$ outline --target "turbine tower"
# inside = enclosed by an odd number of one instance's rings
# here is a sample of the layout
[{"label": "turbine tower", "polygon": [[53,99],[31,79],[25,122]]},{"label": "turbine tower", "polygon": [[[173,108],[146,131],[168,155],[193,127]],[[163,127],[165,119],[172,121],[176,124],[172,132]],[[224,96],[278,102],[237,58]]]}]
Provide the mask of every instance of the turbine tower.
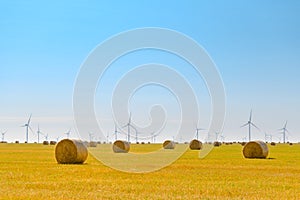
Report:
[{"label": "turbine tower", "polygon": [[249,130],[249,141],[251,141],[251,126],[255,127],[256,129],[260,130],[252,121],[252,111],[251,109],[250,114],[249,121],[245,124],[240,127],[243,127],[248,126]]},{"label": "turbine tower", "polygon": [[221,138],[221,142],[224,142],[225,138],[225,136],[223,134],[219,137]]},{"label": "turbine tower", "polygon": [[38,124],[37,137],[38,135],[38,144],[39,142],[40,134],[44,134],[40,131],[40,128]]},{"label": "turbine tower", "polygon": [[31,127],[30,128],[30,123],[32,115],[33,114],[31,114],[27,122],[28,123],[26,123],[22,126],[20,127],[26,127],[26,143],[28,143],[28,130],[30,129],[32,133],[33,131]]},{"label": "turbine tower", "polygon": [[2,142],[4,142],[4,138],[7,131],[3,131],[5,132],[1,132],[2,136]]},{"label": "turbine tower", "polygon": [[153,132],[151,133],[152,139],[152,143],[155,143],[156,142],[155,138],[156,138],[155,132]]},{"label": "turbine tower", "polygon": [[106,138],[107,144],[109,143],[109,132],[108,130]]},{"label": "turbine tower", "polygon": [[215,132],[216,140],[214,141],[218,141],[218,137],[220,133],[219,132]]},{"label": "turbine tower", "polygon": [[[127,141],[130,142],[130,127],[134,128],[136,130],[131,124],[131,112],[129,118],[127,125],[126,123],[126,125],[121,128],[123,128],[127,127],[128,132],[127,133]],[[136,132],[136,139],[137,137],[137,130]]]},{"label": "turbine tower", "polygon": [[118,130],[118,128],[115,122],[115,131],[114,129],[115,141],[119,140],[118,139],[118,133],[120,133]]},{"label": "turbine tower", "polygon": [[199,131],[204,130],[206,130],[202,128],[198,128],[196,125],[196,139],[199,140]]},{"label": "turbine tower", "polygon": [[283,128],[279,129],[278,130],[278,131],[282,131],[281,134],[283,134],[283,143],[286,143],[286,132],[289,133],[288,129],[287,128],[287,122],[288,124],[287,120]]},{"label": "turbine tower", "polygon": [[67,135],[67,138],[68,140],[71,132],[71,128],[67,131],[69,132],[64,133]]},{"label": "turbine tower", "polygon": [[89,132],[89,139],[91,143],[93,138],[93,133],[91,132]]}]

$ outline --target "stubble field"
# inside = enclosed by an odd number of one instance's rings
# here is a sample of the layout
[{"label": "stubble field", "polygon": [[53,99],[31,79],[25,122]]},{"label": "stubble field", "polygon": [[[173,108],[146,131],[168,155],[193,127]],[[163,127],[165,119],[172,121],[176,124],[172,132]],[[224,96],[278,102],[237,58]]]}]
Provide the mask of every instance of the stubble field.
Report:
[{"label": "stubble field", "polygon": [[[291,146],[287,144],[279,144],[269,147],[270,152],[269,159],[243,159],[241,144],[225,145],[214,148],[210,154],[203,159],[199,159],[199,151],[188,150],[182,157],[169,166],[158,171],[145,174],[134,174],[116,171],[104,165],[89,154],[87,161],[82,165],[65,165],[57,164],[54,156],[55,146],[47,146],[39,144],[0,144],[0,199],[282,199],[300,199],[300,144],[295,144]],[[160,148],[160,144],[132,145],[131,150],[137,152],[142,152]]]}]

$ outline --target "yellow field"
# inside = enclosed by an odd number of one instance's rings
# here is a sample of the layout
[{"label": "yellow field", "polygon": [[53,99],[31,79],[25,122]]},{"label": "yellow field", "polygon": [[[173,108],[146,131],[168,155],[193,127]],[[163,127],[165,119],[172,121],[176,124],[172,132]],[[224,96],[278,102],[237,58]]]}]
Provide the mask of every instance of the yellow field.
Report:
[{"label": "yellow field", "polygon": [[[54,146],[44,146],[40,144],[0,144],[0,199],[282,199],[300,199],[300,145],[296,143],[292,146],[283,144],[274,146],[269,146],[271,159],[244,159],[242,155],[242,146],[238,144],[230,145],[223,145],[214,149],[205,159],[199,159],[197,151],[187,151],[181,158],[171,165],[156,172],[145,174],[132,174],[116,171],[105,166],[90,155],[84,165],[57,165],[54,155]],[[136,152],[159,148],[159,145],[132,145],[132,150]]]}]

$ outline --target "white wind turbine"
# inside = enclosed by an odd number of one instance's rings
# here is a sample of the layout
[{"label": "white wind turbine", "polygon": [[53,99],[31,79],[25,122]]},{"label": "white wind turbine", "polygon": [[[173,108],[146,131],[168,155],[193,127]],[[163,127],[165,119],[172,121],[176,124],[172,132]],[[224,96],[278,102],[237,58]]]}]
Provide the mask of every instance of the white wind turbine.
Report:
[{"label": "white wind turbine", "polygon": [[271,134],[267,134],[267,132],[265,132],[265,142],[269,142],[267,141],[272,142],[272,138],[273,139]]},{"label": "white wind turbine", "polygon": [[248,126],[249,130],[249,141],[251,141],[251,126],[253,126],[257,129],[260,130],[252,121],[252,111],[251,109],[249,120],[247,123],[241,126],[242,127]]},{"label": "white wind turbine", "polygon": [[38,126],[37,134],[38,138],[38,142],[39,144],[40,134],[43,134],[40,130],[39,124]]},{"label": "white wind turbine", "polygon": [[204,130],[206,130],[202,128],[198,128],[196,125],[196,139],[199,140],[199,131]]},{"label": "white wind turbine", "polygon": [[218,141],[218,137],[220,133],[219,132],[215,132],[215,137],[216,135],[215,140],[216,141]]},{"label": "white wind turbine", "polygon": [[89,132],[89,139],[91,143],[93,139],[93,133],[91,132]]},{"label": "white wind turbine", "polygon": [[26,127],[26,143],[28,143],[28,130],[30,129],[33,134],[33,131],[30,125],[30,121],[31,121],[32,114],[31,114],[27,122],[28,123],[26,123],[22,126],[20,127]]},{"label": "white wind turbine", "polygon": [[115,122],[115,131],[114,129],[115,141],[119,140],[118,139],[118,135],[120,132],[119,133],[118,128]]},{"label": "white wind turbine", "polygon": [[1,132],[2,136],[2,142],[4,142],[4,138],[7,131],[3,131],[5,132]]},{"label": "white wind turbine", "polygon": [[71,132],[71,127],[68,131],[68,132],[65,133],[67,137],[68,140]]},{"label": "white wind turbine", "polygon": [[126,125],[121,128],[123,128],[127,127],[128,132],[127,133],[127,141],[130,142],[130,127],[134,129],[135,129],[136,133],[136,140],[137,138],[137,132],[134,126],[132,126],[131,121],[131,114],[130,112],[129,120],[127,124]]},{"label": "white wind turbine", "polygon": [[44,134],[45,140],[46,141],[48,141],[48,134]]},{"label": "white wind turbine", "polygon": [[156,137],[155,132],[152,132],[151,135],[152,139],[152,143],[155,143],[156,141]]},{"label": "white wind turbine", "polygon": [[287,122],[288,124],[287,120],[283,128],[279,129],[278,130],[278,131],[282,131],[281,134],[283,134],[283,143],[286,143],[286,133],[290,133],[289,132],[287,128]]},{"label": "white wind turbine", "polygon": [[220,137],[221,138],[221,142],[225,142],[224,141],[226,137],[222,134]]}]

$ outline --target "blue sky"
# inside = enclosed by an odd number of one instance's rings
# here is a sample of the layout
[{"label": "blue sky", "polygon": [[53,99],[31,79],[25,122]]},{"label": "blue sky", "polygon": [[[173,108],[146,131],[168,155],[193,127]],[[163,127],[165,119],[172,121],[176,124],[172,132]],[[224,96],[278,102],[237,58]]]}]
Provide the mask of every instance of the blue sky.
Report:
[{"label": "blue sky", "polygon": [[[0,3],[0,89],[1,93],[0,130],[8,130],[6,138],[11,141],[18,140],[23,141],[25,137],[25,131],[20,127],[32,112],[32,125],[35,131],[38,123],[42,127],[43,131],[49,133],[50,138],[64,137],[63,133],[72,127],[72,135],[76,137],[75,128],[73,120],[72,97],[74,84],[81,65],[90,52],[100,43],[111,36],[127,30],[145,27],[159,27],[172,29],[184,33],[192,38],[205,48],[216,64],[224,81],[227,99],[227,114],[223,133],[227,140],[240,140],[247,135],[247,130],[239,127],[246,122],[249,116],[250,109],[253,109],[253,121],[263,130],[274,135],[274,140],[278,140],[279,135],[276,130],[284,125],[287,119],[290,132],[289,139],[295,141],[300,141],[300,130],[298,123],[300,108],[300,63],[299,59],[300,51],[300,5],[299,1],[165,1],[129,1],[132,3],[117,1],[66,1],[62,2],[56,1],[47,2],[33,1],[9,1]],[[203,98],[203,106],[204,112],[209,112],[206,93],[202,95],[201,91],[205,91],[202,80],[194,79],[192,71],[185,72],[179,67],[175,68],[185,74],[195,88],[199,85],[198,97]],[[144,52],[143,56],[137,54],[141,63],[157,58],[158,62],[162,60],[157,53]],[[108,121],[105,127],[105,132],[113,130],[112,124]],[[263,133],[254,131],[254,138],[263,139]],[[209,119],[204,119],[199,125],[207,128]],[[142,106],[145,101],[137,95],[138,105]],[[106,104],[98,100],[97,108],[103,108]],[[166,61],[175,64],[181,62],[176,60]],[[144,116],[137,116],[136,121],[142,120]],[[170,98],[169,94],[165,93],[165,99]],[[107,80],[114,76],[108,74]],[[30,139],[35,140],[32,134]]]}]

